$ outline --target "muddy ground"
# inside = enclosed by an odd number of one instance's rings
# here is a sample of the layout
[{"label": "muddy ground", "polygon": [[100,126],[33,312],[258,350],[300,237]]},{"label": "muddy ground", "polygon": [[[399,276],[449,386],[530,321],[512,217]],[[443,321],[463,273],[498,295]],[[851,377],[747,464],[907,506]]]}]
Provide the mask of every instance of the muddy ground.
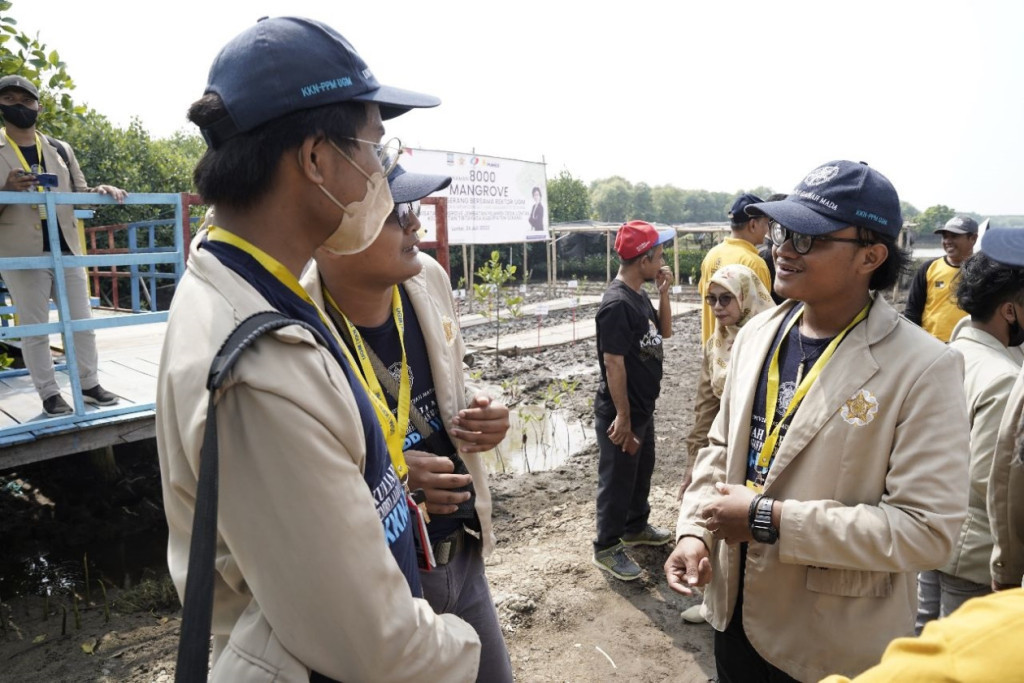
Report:
[{"label": "muddy ground", "polygon": [[[0,472],[0,571],[7,573],[0,581],[0,681],[35,682],[74,681],[143,683],[172,680],[181,613],[163,567],[163,528],[155,454],[148,448],[117,452],[118,471],[97,469],[87,456],[73,456],[33,468]],[[633,554],[646,571],[643,579],[625,584],[591,566],[597,453],[591,436],[585,448],[556,469],[524,475],[497,474],[492,477],[498,545],[486,568],[518,681],[706,681],[714,679],[711,628],[684,624],[678,614],[695,601],[670,592],[661,569],[669,550],[641,548]],[[651,487],[652,523],[674,526],[677,489],[685,461],[684,438],[692,422],[691,409],[699,365],[699,316],[693,311],[675,318],[675,336],[666,341],[665,376],[657,414],[658,462]],[[541,403],[550,383],[568,370],[579,386],[560,406],[579,415],[592,434],[591,401],[597,381],[594,340],[571,345],[500,359],[478,353],[474,372],[492,386],[517,384],[518,396],[508,403]],[[484,327],[466,331],[467,339],[478,339],[491,333]],[[62,558],[42,554],[53,543],[63,546]],[[91,591],[85,592],[84,565],[89,567]],[[51,598],[41,597],[41,586],[49,586]]]}]

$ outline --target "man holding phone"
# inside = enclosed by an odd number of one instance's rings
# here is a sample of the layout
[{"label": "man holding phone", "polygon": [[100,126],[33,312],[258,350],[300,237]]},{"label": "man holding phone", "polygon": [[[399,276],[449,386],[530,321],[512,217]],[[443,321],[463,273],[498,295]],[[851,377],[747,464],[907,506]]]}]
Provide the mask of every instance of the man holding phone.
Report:
[{"label": "man holding phone", "polygon": [[[7,178],[0,191],[41,192],[45,189],[63,192],[96,192],[112,196],[120,202],[128,193],[109,184],[89,188],[70,144],[39,133],[35,128],[40,109],[38,88],[22,76],[9,75],[0,78],[0,112],[5,126],[0,130],[0,178]],[[44,255],[51,250],[45,205],[0,204],[0,258]],[[41,324],[49,321],[49,301],[58,295],[53,271],[49,269],[0,271],[17,308],[20,325]],[[23,337],[22,344],[23,359],[48,416],[72,414],[73,409],[61,395],[55,376],[48,336]],[[74,334],[83,399],[87,403],[103,406],[116,404],[119,398],[99,385],[94,330],[84,330]],[[73,320],[91,318],[86,275],[84,268],[64,268],[68,304]],[[73,205],[61,205],[56,208],[61,253],[82,255],[83,249],[77,233]]]},{"label": "man holding phone", "polygon": [[[673,540],[671,531],[648,525],[650,509],[648,497],[655,459],[654,408],[660,389],[663,355],[662,340],[672,335],[669,290],[674,276],[663,260],[663,244],[674,238],[674,230],[659,231],[646,222],[635,220],[621,226],[615,239],[615,248],[621,263],[617,276],[605,292],[596,319],[598,359],[601,377],[595,402],[595,428],[599,449],[599,475],[597,499],[597,536],[594,542],[593,564],[625,582],[641,577],[641,569],[625,552],[625,546],[644,545],[663,546]],[[646,282],[654,282],[659,293],[659,307],[656,312],[642,286]]]}]

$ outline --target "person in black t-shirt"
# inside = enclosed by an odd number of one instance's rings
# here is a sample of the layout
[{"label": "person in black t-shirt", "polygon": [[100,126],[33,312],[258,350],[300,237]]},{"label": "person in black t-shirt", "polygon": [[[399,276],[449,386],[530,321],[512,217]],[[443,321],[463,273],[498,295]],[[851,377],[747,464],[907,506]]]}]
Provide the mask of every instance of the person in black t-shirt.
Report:
[{"label": "person in black t-shirt", "polygon": [[[626,553],[625,547],[635,545],[665,545],[672,540],[671,531],[650,526],[648,497],[655,459],[655,435],[653,415],[662,377],[663,339],[672,335],[669,288],[674,276],[663,260],[663,244],[675,236],[675,230],[659,231],[644,221],[631,221],[621,226],[616,237],[615,248],[621,262],[618,274],[605,293],[596,318],[598,360],[601,378],[595,402],[595,426],[600,454],[597,500],[597,536],[594,541],[594,565],[618,578],[627,581],[639,578],[642,570]],[[659,292],[659,310],[655,310],[642,287],[645,282],[654,282]]]}]

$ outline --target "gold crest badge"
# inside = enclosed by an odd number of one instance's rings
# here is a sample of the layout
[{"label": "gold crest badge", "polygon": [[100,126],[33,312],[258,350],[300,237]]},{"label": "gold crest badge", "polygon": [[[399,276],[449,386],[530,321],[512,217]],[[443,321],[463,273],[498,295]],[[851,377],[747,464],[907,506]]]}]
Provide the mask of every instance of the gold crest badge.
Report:
[{"label": "gold crest badge", "polygon": [[877,398],[865,389],[861,389],[845,403],[840,412],[841,416],[846,423],[858,426],[864,426],[871,422],[878,411],[879,404]]},{"label": "gold crest badge", "polygon": [[450,346],[454,344],[457,333],[453,320],[449,316],[443,315],[441,318],[442,325],[447,344]]}]

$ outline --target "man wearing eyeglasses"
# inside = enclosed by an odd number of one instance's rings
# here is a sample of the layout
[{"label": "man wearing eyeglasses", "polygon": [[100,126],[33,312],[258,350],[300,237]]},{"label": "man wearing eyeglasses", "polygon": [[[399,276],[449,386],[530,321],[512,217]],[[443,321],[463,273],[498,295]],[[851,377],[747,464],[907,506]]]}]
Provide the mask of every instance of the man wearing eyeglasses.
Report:
[{"label": "man wearing eyeglasses", "polygon": [[[769,291],[772,292],[772,277],[766,264],[758,252],[758,248],[763,242],[768,231],[768,218],[764,216],[750,216],[745,213],[745,207],[762,201],[758,196],[746,192],[736,199],[728,214],[731,225],[731,236],[708,251],[701,263],[699,290],[702,300],[707,294],[707,290],[711,277],[721,267],[732,264],[740,264],[751,268]],[[715,318],[710,306],[704,303],[702,307],[701,328],[701,347],[703,348],[715,328]]]},{"label": "man wearing eyeglasses", "polygon": [[[394,208],[386,178],[397,162],[397,145],[381,144],[385,120],[415,108],[437,106],[438,98],[381,85],[350,43],[333,28],[309,19],[265,17],[227,43],[212,64],[205,93],[188,111],[209,145],[193,173],[197,190],[217,210],[191,244],[187,270],[172,300],[158,376],[156,430],[169,538],[169,569],[181,596],[190,579],[189,554],[197,497],[197,471],[209,453],[205,437],[208,408],[218,416],[219,476],[211,681],[465,681],[474,679],[479,665],[480,639],[466,622],[451,614],[437,615],[422,595],[414,538],[416,527],[403,483],[406,473],[400,446],[404,439],[383,400],[372,392],[326,311],[302,289],[298,277],[319,246],[339,255],[361,253],[376,239]],[[223,388],[212,398],[206,387],[212,361],[239,322],[269,310],[300,321],[259,336],[239,358]],[[206,680],[205,669],[186,680]]]},{"label": "man wearing eyeglasses", "polygon": [[359,364],[365,379],[378,382],[404,437],[402,448],[409,469],[408,488],[422,491],[429,520],[426,525],[434,564],[428,568],[426,548],[420,546],[421,580],[424,596],[437,613],[452,613],[469,622],[481,639],[479,682],[513,683],[511,664],[484,571],[484,557],[492,552],[495,542],[486,467],[480,455],[503,441],[509,427],[508,408],[483,393],[467,394],[463,368],[464,345],[447,272],[433,259],[418,250],[420,199],[450,185],[451,177],[410,173],[398,165],[388,178],[396,206],[373,243],[359,254],[339,256],[320,249],[301,283],[314,300],[323,304],[355,357],[367,359]]},{"label": "man wearing eyeglasses", "polygon": [[704,585],[707,620],[714,628],[719,681],[815,681],[837,671],[851,677],[873,665],[893,638],[913,634],[916,602],[916,572],[945,565],[967,509],[968,428],[961,356],[903,318],[877,292],[892,286],[908,258],[894,244],[902,224],[898,194],[886,177],[864,164],[834,160],[811,171],[785,200],[751,205],[748,212],[771,218],[778,293],[791,300],[742,328],[734,345],[720,412],[711,429],[709,446],[698,453],[692,484],[683,497],[677,527],[677,546],[664,566],[670,587],[685,595]]}]

